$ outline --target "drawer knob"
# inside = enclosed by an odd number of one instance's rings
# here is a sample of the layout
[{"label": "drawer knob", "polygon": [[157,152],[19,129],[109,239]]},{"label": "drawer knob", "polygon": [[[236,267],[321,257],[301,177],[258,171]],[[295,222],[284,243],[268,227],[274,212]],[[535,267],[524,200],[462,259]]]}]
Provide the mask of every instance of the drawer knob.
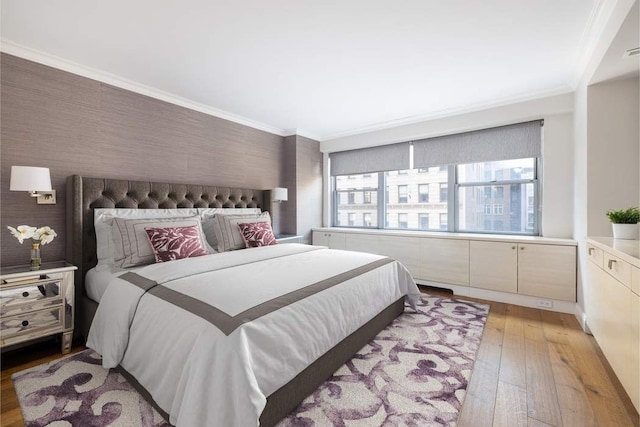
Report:
[{"label": "drawer knob", "polygon": [[29,292],[26,291],[22,293],[23,298],[24,297],[28,297],[29,296]]},{"label": "drawer knob", "polygon": [[592,254],[595,250],[595,248],[591,247],[589,247],[588,250],[588,254],[591,255],[592,255]]},{"label": "drawer knob", "polygon": [[516,246],[514,246],[510,247],[514,250],[516,249]]},{"label": "drawer knob", "polygon": [[608,268],[611,269],[612,269],[613,265],[613,263],[616,263],[616,260],[612,259],[609,259],[608,262]]},{"label": "drawer knob", "polygon": [[28,326],[29,322],[27,320],[23,320],[25,321],[22,321],[22,326],[24,327]]}]

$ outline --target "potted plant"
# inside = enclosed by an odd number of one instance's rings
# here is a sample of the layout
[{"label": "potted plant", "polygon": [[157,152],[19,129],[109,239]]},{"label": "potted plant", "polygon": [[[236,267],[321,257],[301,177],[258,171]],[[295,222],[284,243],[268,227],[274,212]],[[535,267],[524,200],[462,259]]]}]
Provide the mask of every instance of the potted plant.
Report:
[{"label": "potted plant", "polygon": [[606,215],[612,223],[613,229],[613,234],[615,239],[626,239],[635,240],[638,236],[638,222],[640,222],[640,209],[637,207],[631,207],[627,209],[617,210],[607,210]]}]

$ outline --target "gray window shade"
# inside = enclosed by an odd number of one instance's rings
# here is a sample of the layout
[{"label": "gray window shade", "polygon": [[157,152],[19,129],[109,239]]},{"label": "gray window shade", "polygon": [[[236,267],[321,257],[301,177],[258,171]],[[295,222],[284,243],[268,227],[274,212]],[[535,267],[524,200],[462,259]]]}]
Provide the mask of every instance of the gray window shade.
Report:
[{"label": "gray window shade", "polygon": [[473,163],[524,158],[539,157],[541,153],[541,121],[535,121],[487,129],[414,141],[414,168],[421,168],[442,165],[468,163]]},{"label": "gray window shade", "polygon": [[330,167],[332,176],[343,175],[352,175],[357,174],[396,170],[410,169],[410,147],[408,142],[405,143],[395,144],[340,152],[330,153]]}]

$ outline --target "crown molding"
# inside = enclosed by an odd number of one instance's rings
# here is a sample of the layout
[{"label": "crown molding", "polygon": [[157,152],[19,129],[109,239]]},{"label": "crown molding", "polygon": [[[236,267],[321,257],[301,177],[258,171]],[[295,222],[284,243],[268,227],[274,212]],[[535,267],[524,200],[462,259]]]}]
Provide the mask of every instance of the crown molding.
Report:
[{"label": "crown molding", "polygon": [[576,63],[575,73],[572,80],[572,88],[577,88],[581,80],[587,69],[600,41],[601,37],[612,14],[616,6],[617,0],[597,0],[592,9],[580,41],[578,50],[579,54]]},{"label": "crown molding", "polygon": [[573,88],[568,85],[562,85],[553,89],[535,92],[524,95],[505,97],[494,101],[477,103],[461,107],[456,107],[437,111],[416,116],[412,116],[355,129],[326,136],[319,141],[323,142],[387,129],[398,127],[449,117],[476,112],[493,108],[545,98],[569,93],[573,92]]},{"label": "crown molding", "polygon": [[149,86],[103,71],[93,68],[53,55],[18,44],[3,37],[0,42],[0,51],[12,55],[74,74],[157,99],[186,108],[263,131],[281,136],[286,136],[285,130],[262,123],[228,112]]}]

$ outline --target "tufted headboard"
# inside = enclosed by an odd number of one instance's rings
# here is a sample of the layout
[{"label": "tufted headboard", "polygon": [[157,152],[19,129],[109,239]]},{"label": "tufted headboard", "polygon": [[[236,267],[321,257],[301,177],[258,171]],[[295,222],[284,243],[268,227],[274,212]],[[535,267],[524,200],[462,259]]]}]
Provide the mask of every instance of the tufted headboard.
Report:
[{"label": "tufted headboard", "polygon": [[67,207],[66,211],[67,229],[66,260],[78,267],[75,278],[77,303],[81,301],[84,293],[84,279],[86,272],[97,264],[95,232],[93,222],[93,208],[119,208],[150,209],[165,208],[169,209],[182,208],[263,208],[264,204],[265,191],[257,190],[201,185],[162,183],[113,179],[91,178],[74,175],[67,178]]}]

